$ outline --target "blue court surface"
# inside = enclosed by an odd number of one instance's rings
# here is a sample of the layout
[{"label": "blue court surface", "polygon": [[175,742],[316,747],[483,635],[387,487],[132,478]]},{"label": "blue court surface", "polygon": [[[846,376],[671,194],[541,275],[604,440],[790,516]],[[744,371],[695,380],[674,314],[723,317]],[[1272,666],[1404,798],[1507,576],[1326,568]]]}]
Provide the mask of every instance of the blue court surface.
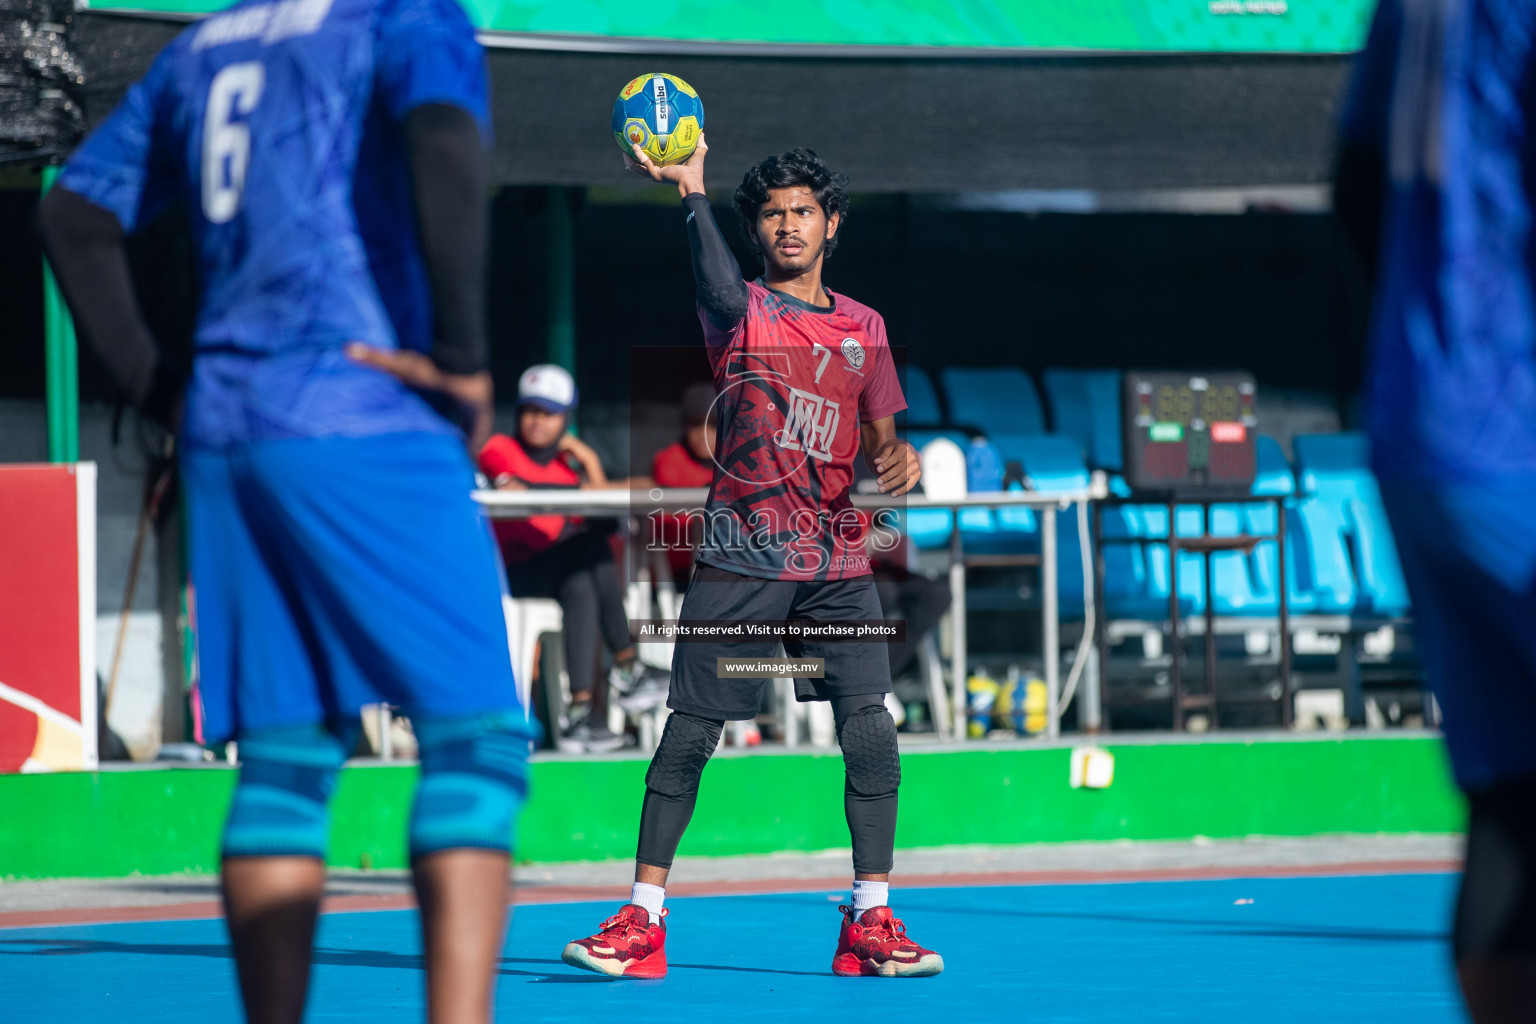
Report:
[{"label": "blue court surface", "polygon": [[[558,956],[565,941],[594,930],[614,904],[533,904],[517,909],[508,938],[498,994],[497,1020],[647,1022],[880,1020],[897,1022],[1026,1021],[1187,1022],[1462,1021],[1445,937],[1457,878],[1444,874],[893,890],[893,905],[916,939],[945,955],[947,972],[932,979],[838,979],[828,973],[838,922],[835,893],[684,898],[670,901],[669,977],[655,982],[611,981],[564,966]],[[150,1024],[239,1020],[234,973],[221,921],[201,920],[0,930],[0,1019],[9,1024]],[[420,1021],[423,979],[413,911],[329,914],[320,927],[310,1014],[312,1022]]]}]

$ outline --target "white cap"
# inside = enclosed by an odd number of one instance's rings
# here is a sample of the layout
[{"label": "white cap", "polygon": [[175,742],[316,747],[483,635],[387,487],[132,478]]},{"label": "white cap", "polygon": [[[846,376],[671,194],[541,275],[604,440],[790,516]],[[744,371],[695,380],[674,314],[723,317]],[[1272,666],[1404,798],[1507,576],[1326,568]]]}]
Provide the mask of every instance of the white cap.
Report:
[{"label": "white cap", "polygon": [[551,364],[540,364],[530,368],[523,373],[519,381],[518,405],[529,404],[553,413],[568,413],[577,403],[577,392],[574,380],[566,370],[559,366]]}]

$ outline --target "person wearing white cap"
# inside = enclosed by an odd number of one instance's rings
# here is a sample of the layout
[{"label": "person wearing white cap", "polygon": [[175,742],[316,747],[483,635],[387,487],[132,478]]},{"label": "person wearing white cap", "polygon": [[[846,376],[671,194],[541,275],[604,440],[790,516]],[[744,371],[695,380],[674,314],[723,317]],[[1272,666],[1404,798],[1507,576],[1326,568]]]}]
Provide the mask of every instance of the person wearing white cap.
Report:
[{"label": "person wearing white cap", "polygon": [[[506,564],[509,586],[514,597],[547,597],[559,601],[563,616],[563,647],[573,698],[556,743],[567,752],[603,752],[618,749],[625,740],[605,727],[607,687],[594,684],[600,638],[613,657],[614,668],[608,679],[627,693],[652,673],[637,660],[608,539],[611,529],[596,527],[579,517],[538,515],[525,518],[497,520],[496,531]],[[596,452],[569,431],[570,414],[579,401],[577,387],[569,372],[559,366],[544,364],[529,368],[519,379],[516,437],[495,433],[479,451],[479,468],[497,489],[599,488],[610,486]]]}]

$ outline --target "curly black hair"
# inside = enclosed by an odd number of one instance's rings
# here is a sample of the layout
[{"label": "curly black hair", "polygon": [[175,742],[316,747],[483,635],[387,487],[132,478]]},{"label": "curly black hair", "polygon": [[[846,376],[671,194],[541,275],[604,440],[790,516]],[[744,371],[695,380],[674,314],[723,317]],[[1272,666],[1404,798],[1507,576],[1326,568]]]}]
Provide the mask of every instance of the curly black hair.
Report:
[{"label": "curly black hair", "polygon": [[[836,213],[844,223],[849,213],[848,180],[847,175],[831,171],[815,151],[802,147],[774,156],[769,156],[748,170],[734,195],[734,203],[742,233],[754,253],[761,255],[761,248],[756,229],[757,216],[771,189],[801,186],[809,188],[829,219]],[[824,254],[830,256],[835,249],[841,232],[826,240]]]}]

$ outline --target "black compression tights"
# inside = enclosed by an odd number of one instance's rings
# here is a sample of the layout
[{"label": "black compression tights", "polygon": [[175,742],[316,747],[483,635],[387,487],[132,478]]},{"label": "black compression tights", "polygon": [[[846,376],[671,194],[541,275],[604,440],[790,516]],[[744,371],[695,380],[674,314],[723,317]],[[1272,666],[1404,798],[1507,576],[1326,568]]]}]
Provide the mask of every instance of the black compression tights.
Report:
[{"label": "black compression tights", "polygon": [[[879,693],[833,698],[832,702],[837,734],[845,759],[845,811],[852,841],[854,872],[862,874],[887,874],[892,868],[900,768],[895,725]],[[678,712],[670,716],[647,775],[637,856],[641,863],[670,869],[679,843],[693,813],[702,770],[718,744],[724,722]]]}]

